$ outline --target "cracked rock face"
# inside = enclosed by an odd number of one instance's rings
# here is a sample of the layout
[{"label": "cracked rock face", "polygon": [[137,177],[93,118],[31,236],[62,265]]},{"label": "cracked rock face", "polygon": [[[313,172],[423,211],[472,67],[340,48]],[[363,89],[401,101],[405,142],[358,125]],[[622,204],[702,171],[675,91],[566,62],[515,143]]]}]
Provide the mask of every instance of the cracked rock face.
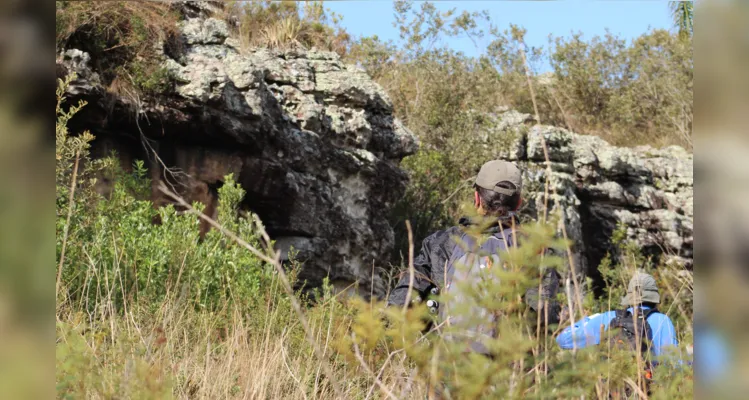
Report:
[{"label": "cracked rock face", "polygon": [[343,63],[335,53],[315,51],[278,52],[265,49],[241,50],[230,37],[225,21],[208,16],[211,11],[197,3],[188,3],[181,24],[181,52],[164,52],[161,62],[174,79],[173,90],[144,100],[137,123],[123,98],[106,96],[97,74],[92,71],[89,55],[77,49],[66,49],[58,59],[58,65],[79,75],[68,93],[74,98],[84,98],[89,104],[72,123],[91,130],[97,137],[92,153],[101,156],[115,148],[126,167],[133,158],[147,159],[154,183],[153,202],[159,206],[169,201],[154,188],[168,173],[140,145],[140,132],[151,140],[151,145],[165,165],[181,172],[179,189],[186,200],[205,202],[207,214],[216,214],[217,192],[225,175],[231,173],[247,192],[242,206],[258,214],[286,259],[292,247],[304,265],[300,277],[311,286],[319,285],[327,275],[335,286],[344,287],[358,280],[361,293],[382,295],[387,290],[374,267],[383,267],[393,245],[393,231],[387,220],[392,204],[403,194],[407,177],[398,166],[400,159],[418,149],[416,137],[393,116],[392,105],[386,93],[361,70]]},{"label": "cracked rock face", "polygon": [[[312,50],[279,52],[266,49],[240,50],[223,20],[211,18],[211,2],[184,2],[180,51],[164,51],[160,63],[172,74],[174,83],[169,91],[142,100],[137,117],[129,100],[107,92],[87,54],[79,49],[65,49],[56,60],[60,73],[77,72],[77,78],[68,89],[71,100],[84,99],[89,103],[71,122],[71,131],[91,130],[97,137],[91,154],[104,157],[114,148],[127,169],[135,158],[146,160],[154,184],[153,201],[158,206],[169,202],[155,187],[165,179],[181,181],[178,188],[187,200],[204,202],[206,214],[215,215],[218,191],[224,176],[231,172],[247,193],[242,206],[259,215],[285,259],[293,248],[304,267],[299,277],[315,287],[327,276],[339,288],[358,280],[360,293],[382,295],[387,290],[376,268],[384,267],[393,245],[393,231],[387,220],[391,208],[404,192],[407,177],[398,166],[400,159],[418,150],[416,137],[395,117],[387,94],[360,69],[343,63],[336,54]],[[545,204],[564,215],[560,223],[573,243],[573,262],[580,273],[596,278],[596,267],[611,248],[610,237],[620,223],[628,236],[648,255],[676,260],[691,268],[693,241],[693,156],[680,148],[617,148],[596,137],[575,134],[561,128],[533,124],[530,115],[509,111],[487,117],[490,123],[478,133],[493,156],[518,162],[525,170],[523,215],[527,219],[540,217]],[[175,178],[162,168],[162,164],[181,173]],[[544,187],[548,175],[550,185],[547,200]]]},{"label": "cracked rock face", "polygon": [[[600,260],[609,252],[615,254],[611,244],[611,237],[618,224],[624,227],[627,239],[634,241],[644,254],[659,259],[678,262],[688,268],[692,267],[693,251],[693,155],[680,147],[674,146],[658,149],[647,146],[628,148],[611,146],[601,138],[576,134],[561,128],[541,125],[533,126],[531,116],[513,111],[491,116],[494,123],[488,130],[486,140],[490,143],[512,143],[495,149],[495,157],[518,161],[524,169],[524,190],[526,201],[523,213],[527,219],[538,217],[546,202],[552,209],[549,214],[556,214],[561,208],[567,235],[573,241],[574,259],[578,271],[595,278]],[[545,142],[550,161],[548,170],[544,151]],[[549,174],[548,201],[545,195],[545,184]]]}]

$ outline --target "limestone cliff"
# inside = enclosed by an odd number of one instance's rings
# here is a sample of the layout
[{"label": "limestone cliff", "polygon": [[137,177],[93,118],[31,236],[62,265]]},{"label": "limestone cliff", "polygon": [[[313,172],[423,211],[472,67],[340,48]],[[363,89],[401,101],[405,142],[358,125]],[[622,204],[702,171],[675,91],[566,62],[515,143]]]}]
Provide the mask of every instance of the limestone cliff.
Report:
[{"label": "limestone cliff", "polygon": [[89,102],[73,123],[97,135],[93,150],[94,156],[103,156],[116,149],[126,167],[136,158],[147,160],[154,184],[153,199],[157,206],[169,202],[155,187],[161,180],[169,182],[189,200],[205,202],[209,215],[215,211],[217,190],[230,172],[247,192],[243,206],[259,215],[285,258],[291,246],[298,252],[296,258],[305,263],[301,278],[316,286],[327,275],[336,285],[345,286],[358,280],[363,292],[385,293],[384,284],[374,267],[382,267],[392,249],[393,231],[388,221],[390,207],[403,193],[407,177],[397,165],[401,158],[418,150],[416,138],[394,117],[389,96],[360,69],[343,63],[335,53],[312,51],[277,52],[265,49],[242,51],[230,38],[225,21],[205,15],[205,8],[194,7],[195,14],[187,13],[181,27],[180,44],[164,47],[162,62],[176,81],[173,88],[156,96],[134,99],[107,93],[93,69],[89,55],[77,49],[65,49],[57,59],[60,73],[76,72],[78,77],[70,86],[69,95]]},{"label": "limestone cliff", "polygon": [[[491,155],[516,161],[526,170],[524,178],[526,203],[522,214],[527,218],[538,218],[548,192],[549,213],[554,214],[557,207],[562,209],[567,233],[574,244],[574,257],[577,268],[589,276],[595,276],[597,267],[606,253],[612,251],[611,237],[618,224],[625,226],[627,239],[635,242],[645,255],[666,261],[675,261],[688,268],[692,267],[693,235],[693,155],[677,145],[659,149],[648,146],[629,148],[611,146],[599,137],[576,134],[562,128],[534,124],[531,116],[513,111],[486,116],[489,121],[482,130],[482,139]],[[547,146],[548,162],[544,151],[544,142]],[[545,187],[548,176],[550,185]]]},{"label": "limestone cliff", "polygon": [[[285,257],[293,246],[304,266],[301,278],[316,286],[326,276],[341,287],[358,280],[363,293],[383,294],[386,290],[379,269],[387,266],[393,243],[393,231],[388,221],[390,208],[403,193],[408,177],[397,165],[402,158],[418,150],[418,140],[393,115],[393,107],[386,93],[359,68],[344,64],[335,53],[313,51],[242,50],[230,37],[225,20],[210,17],[209,6],[199,2],[186,5],[178,43],[159,43],[161,63],[173,78],[173,86],[161,93],[141,98],[110,93],[103,85],[88,54],[78,49],[63,49],[57,59],[59,74],[76,73],[78,77],[69,88],[71,98],[88,100],[89,105],[71,122],[73,131],[89,129],[98,137],[92,152],[100,157],[115,149],[126,167],[136,158],[146,160],[154,181],[153,200],[157,206],[169,202],[154,186],[166,180],[191,201],[202,201],[210,215],[216,211],[217,192],[225,175],[232,173],[247,192],[242,206],[258,214]],[[510,111],[486,117],[491,121],[479,133],[491,158],[504,158],[517,161],[525,168],[526,218],[536,218],[543,207],[547,167],[542,142],[547,143],[551,169],[550,206],[563,208],[567,233],[574,243],[576,268],[590,276],[610,246],[611,233],[619,221],[627,227],[627,233],[647,254],[670,257],[690,266],[692,255],[692,155],[677,146],[663,149],[614,147],[597,137],[574,134],[560,128],[532,124],[530,116]]]}]

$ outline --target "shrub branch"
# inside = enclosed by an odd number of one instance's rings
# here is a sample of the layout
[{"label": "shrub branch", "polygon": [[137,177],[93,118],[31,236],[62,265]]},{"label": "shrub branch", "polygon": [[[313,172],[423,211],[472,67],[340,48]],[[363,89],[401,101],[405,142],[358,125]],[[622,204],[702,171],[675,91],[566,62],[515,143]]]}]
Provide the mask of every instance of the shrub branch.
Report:
[{"label": "shrub branch", "polygon": [[[245,248],[262,260],[274,266],[289,298],[293,308],[297,315],[303,328],[307,340],[312,347],[332,385],[337,397],[341,399],[345,398],[341,389],[340,384],[335,378],[334,372],[317,343],[298,299],[294,293],[293,289],[283,268],[280,261],[280,251],[276,251],[271,247],[271,243],[266,241],[266,251],[270,254],[274,254],[272,258],[260,251],[214,220],[196,209],[181,197],[168,189],[166,185],[162,182],[159,186],[159,190],[176,201],[189,212],[194,214],[211,225],[236,243]],[[259,225],[256,227],[264,238],[268,237],[267,233],[263,227]]]}]

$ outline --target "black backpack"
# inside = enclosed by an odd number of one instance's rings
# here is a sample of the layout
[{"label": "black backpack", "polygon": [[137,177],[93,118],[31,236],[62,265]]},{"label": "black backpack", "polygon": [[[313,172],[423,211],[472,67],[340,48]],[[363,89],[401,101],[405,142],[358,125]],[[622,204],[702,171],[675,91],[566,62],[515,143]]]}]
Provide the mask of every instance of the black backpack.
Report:
[{"label": "black backpack", "polygon": [[[658,311],[654,308],[646,310],[638,309],[636,319],[634,314],[627,310],[617,310],[614,319],[612,319],[609,325],[608,336],[610,347],[634,352],[639,351],[645,364],[644,379],[642,388],[645,393],[650,394],[650,382],[652,378],[652,364],[649,356],[652,345],[653,334],[647,320],[650,315]],[[619,398],[623,392],[625,398],[632,398],[633,394],[633,390],[627,385],[622,392],[614,387],[608,398]]]},{"label": "black backpack", "polygon": [[653,336],[651,326],[647,323],[647,319],[652,313],[659,312],[654,308],[646,310],[639,309],[636,316],[631,312],[627,310],[617,310],[616,315],[609,325],[609,344],[613,347],[635,351],[640,351],[644,356],[650,352]]}]

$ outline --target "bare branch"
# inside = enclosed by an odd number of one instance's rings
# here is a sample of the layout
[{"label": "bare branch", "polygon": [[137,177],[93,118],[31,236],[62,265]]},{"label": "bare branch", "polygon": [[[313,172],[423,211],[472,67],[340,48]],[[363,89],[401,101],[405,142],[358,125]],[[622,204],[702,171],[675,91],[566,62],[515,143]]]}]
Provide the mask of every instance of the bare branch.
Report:
[{"label": "bare branch", "polygon": [[[158,188],[165,194],[173,199],[179,204],[186,208],[187,211],[196,215],[205,221],[238,244],[248,250],[262,260],[274,266],[294,309],[305,332],[306,338],[312,347],[332,385],[337,397],[341,399],[345,398],[342,391],[339,383],[335,378],[334,372],[332,368],[325,358],[324,354],[318,345],[310,328],[305,315],[282,266],[280,260],[280,252],[275,251],[270,245],[270,243],[266,242],[267,252],[274,255],[272,257],[268,256],[239,237],[234,233],[225,228],[217,222],[194,208],[182,198],[175,193],[169,190],[164,183],[161,183]],[[262,226],[258,224],[257,227],[262,235],[267,237],[267,233]]]},{"label": "bare branch", "polygon": [[414,248],[412,231],[410,221],[406,220],[406,225],[408,233],[409,247],[409,284],[408,289],[403,307],[403,312],[405,313],[409,305],[412,292],[413,288],[415,271],[414,270],[413,260],[414,256]]}]

